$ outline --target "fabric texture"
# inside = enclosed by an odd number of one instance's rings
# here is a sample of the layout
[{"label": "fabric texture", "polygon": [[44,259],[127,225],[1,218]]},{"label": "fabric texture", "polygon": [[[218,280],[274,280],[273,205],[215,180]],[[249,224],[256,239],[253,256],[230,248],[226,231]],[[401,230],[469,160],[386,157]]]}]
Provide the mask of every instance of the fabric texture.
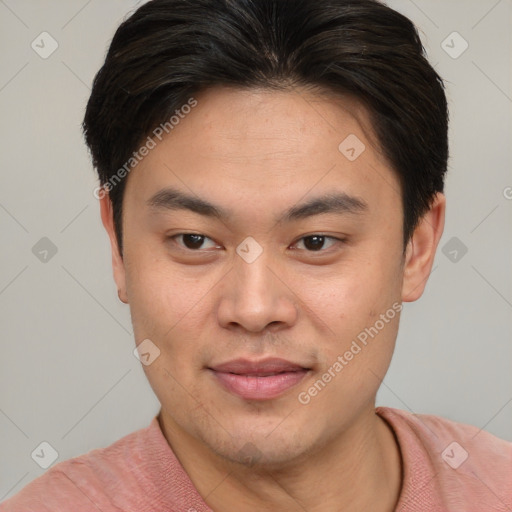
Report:
[{"label": "fabric texture", "polygon": [[[0,505],[0,512],[88,512],[92,511],[115,512],[213,512],[203,500],[174,454],[162,432],[156,415],[147,427],[126,436],[107,447],[93,450],[85,454],[56,464]],[[380,407],[375,412],[390,425],[399,444],[403,462],[403,483],[396,512],[503,512],[512,510],[512,444],[475,427],[454,422],[437,416],[419,415],[396,409]]]}]

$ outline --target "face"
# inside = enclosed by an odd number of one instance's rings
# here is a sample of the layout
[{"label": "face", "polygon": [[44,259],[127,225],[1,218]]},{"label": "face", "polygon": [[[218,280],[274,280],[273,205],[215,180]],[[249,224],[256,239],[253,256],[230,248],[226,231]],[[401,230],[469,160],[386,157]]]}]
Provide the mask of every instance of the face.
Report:
[{"label": "face", "polygon": [[115,279],[130,307],[136,344],[149,339],[153,363],[142,366],[162,406],[162,419],[170,430],[203,443],[212,452],[235,462],[251,457],[269,464],[283,464],[327,444],[373,410],[376,392],[390,362],[395,342],[407,268],[403,253],[403,218],[398,179],[375,145],[367,113],[354,99],[321,97],[304,91],[280,92],[215,88],[197,96],[197,105],[150,151],[128,176],[123,206],[124,260],[114,252]]}]

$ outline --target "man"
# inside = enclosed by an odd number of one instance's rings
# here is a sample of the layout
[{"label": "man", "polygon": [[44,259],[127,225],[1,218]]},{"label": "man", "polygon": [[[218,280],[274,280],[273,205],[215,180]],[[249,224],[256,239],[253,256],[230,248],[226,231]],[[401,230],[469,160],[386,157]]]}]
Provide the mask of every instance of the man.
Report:
[{"label": "man", "polygon": [[102,220],[111,242],[114,276],[121,300],[130,306],[136,344],[146,375],[163,408],[150,425],[107,447],[57,464],[0,507],[2,511],[296,511],[506,511],[512,506],[512,445],[466,424],[375,406],[375,396],[392,358],[403,303],[417,300],[424,290],[444,226],[445,204],[443,184],[448,158],[446,101],[442,81],[425,58],[417,32],[409,20],[375,0],[317,0],[154,0],[142,6],[117,29],[102,69],[95,78],[84,121],[84,133],[102,184],[97,190]]}]

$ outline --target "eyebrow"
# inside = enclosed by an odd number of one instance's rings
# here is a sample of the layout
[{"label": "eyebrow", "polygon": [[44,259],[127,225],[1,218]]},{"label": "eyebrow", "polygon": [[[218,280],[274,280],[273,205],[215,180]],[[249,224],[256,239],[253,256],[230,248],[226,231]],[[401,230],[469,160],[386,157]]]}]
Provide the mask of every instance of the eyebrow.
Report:
[{"label": "eyebrow", "polygon": [[[291,222],[321,214],[360,214],[368,211],[368,204],[360,198],[341,192],[333,192],[312,199],[306,202],[294,206],[285,211],[275,219],[276,223],[283,222]],[[176,210],[188,210],[203,216],[219,219],[223,221],[234,215],[232,211],[211,203],[203,199],[185,193],[173,188],[166,188],[157,192],[146,201],[147,206],[155,211]]]}]

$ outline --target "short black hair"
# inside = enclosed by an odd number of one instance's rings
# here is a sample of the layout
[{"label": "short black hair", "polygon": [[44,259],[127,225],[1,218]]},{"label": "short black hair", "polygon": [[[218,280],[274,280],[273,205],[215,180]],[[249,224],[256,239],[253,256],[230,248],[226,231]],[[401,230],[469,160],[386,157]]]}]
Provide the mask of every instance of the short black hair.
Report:
[{"label": "short black hair", "polygon": [[421,217],[428,211],[437,192],[443,192],[448,156],[448,113],[443,81],[430,64],[416,28],[408,18],[376,0],[151,0],[140,7],[119,26],[112,40],[104,63],[94,80],[83,123],[84,135],[102,186],[107,189],[112,205],[117,239],[122,256],[122,203],[126,180],[119,177],[121,168],[130,170],[134,163],[133,154],[158,126],[167,123],[173,114],[203,90],[217,85],[241,88],[265,88],[273,90],[285,90],[298,86],[354,96],[367,108],[381,150],[399,177],[404,215],[404,248]]}]

